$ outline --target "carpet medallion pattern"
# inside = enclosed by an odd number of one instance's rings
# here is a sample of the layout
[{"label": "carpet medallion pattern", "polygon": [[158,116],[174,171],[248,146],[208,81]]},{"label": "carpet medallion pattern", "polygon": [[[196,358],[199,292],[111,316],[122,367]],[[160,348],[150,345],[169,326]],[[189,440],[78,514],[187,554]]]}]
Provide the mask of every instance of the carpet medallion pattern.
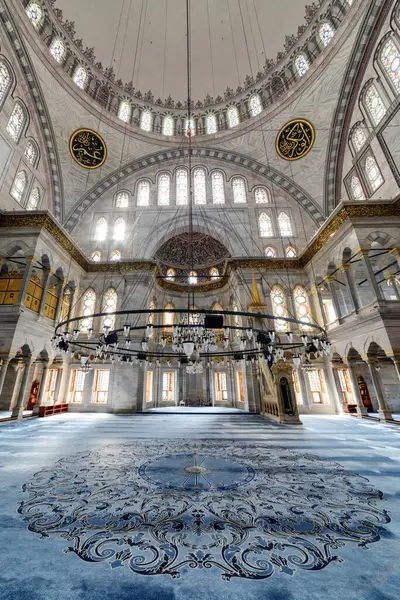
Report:
[{"label": "carpet medallion pattern", "polygon": [[113,445],[63,458],[52,467],[38,473],[22,487],[29,497],[20,504],[19,511],[27,521],[29,529],[45,538],[56,534],[69,543],[64,552],[72,552],[85,561],[94,563],[107,562],[113,569],[126,566],[136,574],[182,576],[190,569],[208,569],[217,573],[227,582],[235,578],[264,579],[278,573],[294,575],[297,570],[321,570],[334,561],[341,561],[340,549],[351,543],[363,548],[380,540],[384,525],[390,522],[389,514],[379,505],[384,496],[363,477],[346,470],[340,465],[310,454],[300,454],[286,448],[229,441],[157,440]]}]

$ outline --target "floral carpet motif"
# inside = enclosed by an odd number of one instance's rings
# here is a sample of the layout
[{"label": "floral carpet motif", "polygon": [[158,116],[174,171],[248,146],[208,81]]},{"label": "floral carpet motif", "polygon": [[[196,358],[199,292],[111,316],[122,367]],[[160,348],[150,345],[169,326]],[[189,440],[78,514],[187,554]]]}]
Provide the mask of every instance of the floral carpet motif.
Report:
[{"label": "floral carpet motif", "polygon": [[224,441],[167,440],[163,442],[143,441],[105,447],[99,450],[83,452],[59,460],[54,467],[39,472],[23,488],[30,498],[21,503],[19,511],[25,518],[31,531],[46,537],[58,535],[69,543],[64,552],[71,552],[88,562],[107,562],[113,569],[125,566],[137,574],[150,575],[167,574],[177,579],[190,569],[209,569],[219,573],[225,582],[234,578],[265,579],[277,573],[292,575],[298,570],[322,570],[333,561],[342,561],[339,550],[349,543],[364,548],[380,539],[384,524],[391,522],[388,513],[378,505],[384,496],[363,477],[346,470],[340,465],[310,454],[300,454],[286,448]]}]

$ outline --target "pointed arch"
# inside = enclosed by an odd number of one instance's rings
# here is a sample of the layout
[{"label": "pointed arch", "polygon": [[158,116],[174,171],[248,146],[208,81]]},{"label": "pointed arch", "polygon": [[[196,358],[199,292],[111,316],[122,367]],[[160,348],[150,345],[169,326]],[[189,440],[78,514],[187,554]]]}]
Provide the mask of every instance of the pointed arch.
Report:
[{"label": "pointed arch", "polygon": [[283,289],[280,285],[274,285],[271,289],[270,295],[272,307],[273,315],[277,318],[276,323],[275,329],[280,332],[284,332],[288,331],[288,323],[281,318],[287,318],[288,316],[286,296]]},{"label": "pointed arch", "polygon": [[[117,309],[117,305],[118,297],[115,288],[109,287],[103,295],[103,301],[102,308],[101,312],[106,313],[114,313]],[[113,330],[115,327],[115,315],[110,314],[107,316],[103,317],[103,327],[109,330]]]},{"label": "pointed arch", "polygon": [[93,317],[90,315],[93,315],[95,311],[96,294],[93,288],[88,288],[85,292],[82,299],[82,303],[81,312],[80,316],[85,317],[84,319],[80,321],[80,328],[82,332],[88,332],[88,330],[93,328]]},{"label": "pointed arch", "polygon": [[97,220],[95,230],[95,239],[98,241],[103,241],[106,239],[107,235],[108,226],[105,217],[101,217]]}]

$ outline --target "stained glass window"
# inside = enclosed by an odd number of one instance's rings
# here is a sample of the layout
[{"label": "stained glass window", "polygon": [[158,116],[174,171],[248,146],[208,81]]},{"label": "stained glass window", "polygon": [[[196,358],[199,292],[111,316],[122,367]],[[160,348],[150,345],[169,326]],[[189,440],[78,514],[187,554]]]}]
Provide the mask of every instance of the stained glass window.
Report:
[{"label": "stained glass window", "polygon": [[371,84],[368,88],[365,94],[365,104],[370,117],[374,125],[378,125],[385,115],[387,111],[383,101],[375,85]]},{"label": "stained glass window", "polygon": [[318,31],[320,40],[325,47],[330,43],[334,35],[334,31],[331,25],[327,22],[323,22],[320,26]]},{"label": "stained glass window", "polygon": [[103,241],[106,239],[108,226],[107,227],[107,222],[105,218],[104,217],[100,217],[96,223],[95,238],[98,241]]},{"label": "stained glass window", "polygon": [[217,119],[215,114],[213,113],[209,113],[206,117],[206,133],[209,134],[213,134],[217,132]]},{"label": "stained glass window", "polygon": [[158,180],[158,205],[169,205],[170,201],[170,176],[167,172],[159,175]]},{"label": "stained glass window", "polygon": [[110,256],[110,260],[114,262],[114,261],[118,261],[121,260],[121,253],[119,250],[115,249],[111,252]]},{"label": "stained glass window", "polygon": [[238,108],[236,106],[232,106],[228,108],[227,114],[228,120],[228,124],[230,128],[236,127],[240,123],[239,114]]},{"label": "stained glass window", "polygon": [[149,181],[145,180],[143,180],[138,182],[137,193],[137,205],[140,206],[147,206],[149,205],[150,197],[150,185]]},{"label": "stained glass window", "polygon": [[95,309],[96,295],[95,291],[93,289],[89,288],[85,293],[82,300],[82,309],[81,316],[86,317],[80,323],[80,327],[83,332],[87,332],[88,330],[92,328],[93,322],[93,317],[89,316],[93,314]]},{"label": "stained glass window", "polygon": [[174,281],[175,279],[175,270],[171,268],[167,270],[166,279],[170,281]]},{"label": "stained glass window", "polygon": [[176,171],[176,205],[188,205],[188,173],[186,169],[181,168]]},{"label": "stained glass window", "polygon": [[[307,322],[311,322],[309,306],[307,294],[305,290],[302,286],[298,285],[294,289],[293,293],[295,308],[297,319],[307,323]],[[311,329],[309,326],[305,325],[300,327],[300,329],[305,330]]]},{"label": "stained glass window", "polygon": [[9,70],[6,65],[3,61],[0,61],[0,102],[2,102],[7,94],[11,84],[11,76]]},{"label": "stained glass window", "polygon": [[91,260],[94,262],[100,262],[101,260],[101,252],[97,250],[98,251],[94,251],[91,256]]},{"label": "stained glass window", "polygon": [[35,165],[37,157],[37,148],[35,144],[30,140],[27,143],[24,154],[29,163],[33,166]]},{"label": "stained glass window", "polygon": [[267,247],[266,249],[265,247],[265,256],[268,258],[274,258],[276,257],[276,253],[275,249],[271,247]]},{"label": "stained glass window", "polygon": [[379,168],[374,157],[372,156],[367,156],[365,163],[365,171],[368,180],[371,187],[372,191],[376,191],[383,183],[383,178]]},{"label": "stained glass window", "polygon": [[272,221],[270,217],[265,213],[261,213],[259,216],[259,223],[260,237],[273,237],[273,232]]},{"label": "stained glass window", "polygon": [[61,64],[64,60],[66,52],[66,47],[62,39],[55,37],[52,41],[49,49],[51,54],[56,61]]},{"label": "stained glass window", "polygon": [[189,132],[191,137],[195,136],[196,132],[196,129],[195,122],[194,118],[190,118],[190,122],[188,118],[186,118],[185,121],[185,136],[189,137]]},{"label": "stained glass window", "polygon": [[29,196],[26,208],[28,209],[26,210],[36,210],[39,204],[40,200],[40,194],[39,190],[36,186],[35,188],[33,188]]},{"label": "stained glass window", "polygon": [[172,136],[174,132],[174,121],[172,116],[168,115],[169,116],[164,117],[163,122],[163,130],[162,128],[163,135],[170,136]]},{"label": "stained glass window", "polygon": [[301,53],[296,56],[295,61],[295,65],[298,75],[301,77],[306,74],[306,73],[309,69],[310,65],[308,60],[305,54]]},{"label": "stained glass window", "polygon": [[125,191],[118,192],[118,193],[116,197],[116,208],[128,208],[129,204],[129,196],[127,192]]},{"label": "stained glass window", "polygon": [[125,221],[122,217],[118,217],[120,218],[117,218],[114,224],[114,234],[113,236],[114,240],[119,241],[123,241],[125,237]]},{"label": "stained glass window", "polygon": [[288,330],[288,323],[282,319],[282,317],[287,318],[288,316],[285,295],[282,288],[278,285],[274,285],[271,290],[271,301],[272,305],[273,315],[278,318],[276,321],[276,331],[284,332]]},{"label": "stained glass window", "polygon": [[17,174],[12,185],[11,192],[11,196],[20,203],[21,203],[23,196],[27,183],[27,176],[24,170],[20,170]]},{"label": "stained glass window", "polygon": [[247,201],[246,192],[246,188],[244,179],[240,177],[235,177],[232,181],[232,187],[233,197],[234,203],[246,203]]},{"label": "stained glass window", "polygon": [[132,108],[132,107],[131,103],[127,100],[121,100],[119,104],[118,113],[118,118],[124,122],[129,123],[131,118]]},{"label": "stained glass window", "polygon": [[259,187],[255,189],[254,194],[255,200],[257,204],[265,203],[269,203],[270,199],[269,191],[265,188],[263,187]]},{"label": "stained glass window", "polygon": [[74,83],[81,89],[85,89],[88,77],[88,74],[86,70],[82,65],[78,65],[74,72],[73,79]]},{"label": "stained glass window", "polygon": [[291,221],[289,217],[285,212],[281,212],[278,217],[278,223],[281,237],[289,237],[293,235],[293,231]]},{"label": "stained glass window", "polygon": [[400,93],[400,52],[398,46],[392,38],[389,38],[384,45],[381,51],[380,57],[384,68],[388,75],[397,93]]},{"label": "stained glass window", "polygon": [[[102,313],[114,313],[117,309],[117,293],[114,288],[110,287],[103,295],[103,300]],[[115,328],[115,315],[111,315],[103,317],[103,327],[107,327],[111,330]]]},{"label": "stained glass window", "polygon": [[295,248],[292,246],[288,246],[285,251],[286,257],[289,258],[295,258],[297,255]]},{"label": "stained glass window", "polygon": [[253,118],[262,112],[262,105],[260,96],[257,94],[253,94],[250,98],[249,103],[250,113]]},{"label": "stained glass window", "polygon": [[204,168],[196,168],[193,173],[194,195],[194,204],[206,204],[206,174]]},{"label": "stained glass window", "polygon": [[15,105],[10,117],[6,128],[8,133],[12,139],[16,142],[19,140],[25,120],[25,112],[21,104],[17,102]]},{"label": "stained glass window", "polygon": [[224,176],[223,173],[220,171],[213,171],[211,178],[213,204],[225,204]]},{"label": "stained glass window", "polygon": [[215,267],[210,269],[210,275],[211,279],[216,280],[218,280],[220,276],[219,274],[219,270]]},{"label": "stained glass window", "polygon": [[140,125],[141,129],[147,132],[150,132],[152,128],[152,122],[153,118],[152,113],[148,110],[146,110],[141,113]]},{"label": "stained glass window", "polygon": [[196,285],[198,281],[198,279],[196,271],[191,271],[189,272],[188,281],[189,285]]},{"label": "stained glass window", "polygon": [[351,139],[355,150],[357,152],[362,149],[365,144],[367,140],[366,134],[364,129],[359,125],[354,128],[351,135]]},{"label": "stained glass window", "polygon": [[26,14],[27,12],[28,17],[34,26],[37,28],[39,27],[43,19],[43,11],[42,9],[37,2],[33,1],[28,4],[28,5],[26,9]]},{"label": "stained glass window", "polygon": [[360,179],[355,175],[353,175],[351,179],[350,185],[352,198],[356,200],[365,200],[365,196]]}]

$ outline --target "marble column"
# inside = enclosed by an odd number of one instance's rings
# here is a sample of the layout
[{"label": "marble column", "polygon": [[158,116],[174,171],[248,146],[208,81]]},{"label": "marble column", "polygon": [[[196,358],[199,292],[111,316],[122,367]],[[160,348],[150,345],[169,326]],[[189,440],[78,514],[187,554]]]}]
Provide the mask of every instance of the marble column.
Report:
[{"label": "marble column", "polygon": [[[337,372],[338,368],[337,364],[332,362],[331,361],[331,366],[332,374],[335,386],[335,390],[339,403],[339,413],[343,414],[348,412],[346,403],[343,400],[342,390],[341,387],[339,377]],[[345,410],[345,406],[346,404],[346,408]]]},{"label": "marble column", "polygon": [[372,292],[375,297],[375,299],[380,301],[384,299],[383,298],[381,290],[377,282],[376,277],[371,264],[369,256],[369,249],[365,249],[361,248],[360,251],[360,255],[362,259],[366,272],[367,278],[370,284]]},{"label": "marble column", "polygon": [[8,357],[2,360],[0,371],[0,396],[1,394],[3,389],[4,383],[8,368],[10,360],[10,358]]},{"label": "marble column", "polygon": [[38,396],[37,401],[33,409],[33,415],[38,415],[40,407],[43,403],[47,381],[49,370],[49,363],[48,361],[44,363],[43,367],[42,378],[40,383],[39,392]]},{"label": "marble column", "polygon": [[56,309],[55,313],[55,317],[54,319],[55,323],[58,323],[62,307],[66,281],[62,282],[60,280],[60,291],[58,297]]},{"label": "marble column", "polygon": [[32,273],[33,269],[33,264],[34,256],[26,256],[26,261],[27,261],[24,272],[21,285],[18,296],[16,304],[23,305],[24,303],[28,287]]},{"label": "marble column", "polygon": [[354,398],[356,403],[357,416],[361,418],[368,415],[367,408],[363,404],[356,375],[354,365],[349,362],[348,368],[352,389]]},{"label": "marble column", "polygon": [[337,295],[336,291],[334,278],[329,276],[325,278],[326,282],[330,291],[334,308],[336,313],[336,316],[338,320],[342,317],[340,306]]},{"label": "marble column", "polygon": [[349,295],[353,306],[353,311],[358,312],[360,308],[360,305],[357,294],[354,281],[350,274],[350,264],[343,264],[339,266],[340,270],[344,275],[348,289],[350,293]]},{"label": "marble column", "polygon": [[32,357],[27,357],[24,361],[23,373],[17,398],[17,402],[12,411],[12,417],[16,417],[18,420],[22,420],[25,406],[26,395],[28,382],[30,373],[30,369],[32,362]]},{"label": "marble column", "polygon": [[381,380],[379,373],[376,368],[376,361],[369,359],[365,362],[367,363],[369,370],[376,394],[378,401],[379,410],[378,410],[381,421],[393,420],[393,417],[390,411],[387,407],[385,401]]},{"label": "marble column", "polygon": [[63,375],[64,370],[63,368],[64,364],[59,364],[61,365],[57,365],[57,374],[54,393],[53,401],[53,405],[63,403],[59,401],[61,383]]}]

